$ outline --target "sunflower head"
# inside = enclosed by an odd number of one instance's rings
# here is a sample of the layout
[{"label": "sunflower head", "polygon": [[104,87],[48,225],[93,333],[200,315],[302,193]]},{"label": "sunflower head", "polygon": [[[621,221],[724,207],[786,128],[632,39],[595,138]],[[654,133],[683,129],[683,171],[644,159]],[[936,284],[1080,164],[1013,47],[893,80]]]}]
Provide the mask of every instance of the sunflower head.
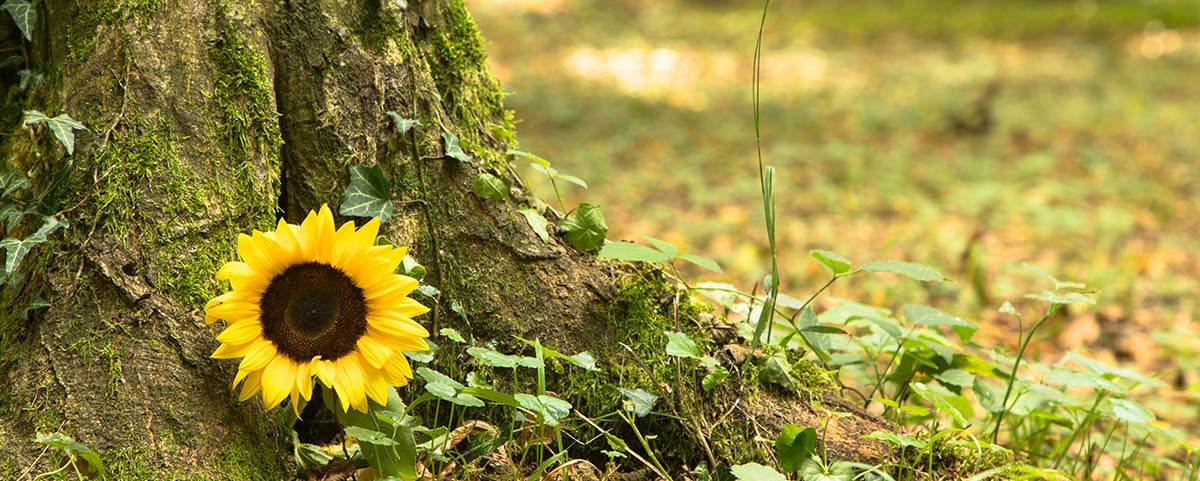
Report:
[{"label": "sunflower head", "polygon": [[289,396],[298,415],[299,398],[311,399],[314,375],[324,386],[334,391],[344,410],[367,411],[367,398],[386,405],[389,387],[406,385],[413,373],[403,353],[425,351],[428,331],[412,319],[429,309],[407,296],[419,285],[415,279],[394,273],[408,249],[374,245],[380,224],[377,218],[356,229],[351,221],[335,229],[334,219],[327,205],[317,212],[311,212],[299,226],[280,220],[275,231],[238,235],[238,253],[242,260],[225,263],[216,274],[217,279],[230,281],[232,289],[206,303],[206,323],[225,320],[228,326],[216,338],[221,344],[211,356],[220,359],[242,358],[232,386],[242,385],[239,399],[244,401],[261,391],[265,406],[270,410]]}]

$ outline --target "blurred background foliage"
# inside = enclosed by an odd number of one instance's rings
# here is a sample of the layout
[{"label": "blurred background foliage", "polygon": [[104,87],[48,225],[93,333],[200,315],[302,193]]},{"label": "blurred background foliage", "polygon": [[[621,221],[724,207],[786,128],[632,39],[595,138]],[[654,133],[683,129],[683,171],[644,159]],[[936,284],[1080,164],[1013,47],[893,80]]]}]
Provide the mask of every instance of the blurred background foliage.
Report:
[{"label": "blurred background foliage", "polygon": [[[778,167],[779,238],[783,291],[806,298],[828,279],[822,268],[806,255],[810,249],[830,249],[859,262],[899,258],[937,267],[957,282],[936,288],[882,278],[860,278],[835,285],[832,295],[889,307],[908,302],[927,302],[981,323],[980,343],[1015,345],[1016,325],[995,311],[1001,303],[1048,286],[1020,266],[1025,261],[1064,279],[1081,281],[1101,291],[1096,309],[1075,309],[1055,320],[1033,356],[1051,361],[1070,349],[1110,362],[1131,364],[1169,383],[1147,406],[1194,424],[1200,391],[1200,74],[1200,1],[1120,1],[782,0],[773,4],[765,31],[762,84],[763,131],[766,162]],[[511,94],[506,104],[518,113],[521,148],[590,183],[590,191],[567,186],[568,207],[584,201],[603,206],[612,240],[657,237],[721,262],[726,272],[686,271],[692,279],[731,282],[749,291],[770,269],[763,226],[750,102],[752,52],[762,3],[748,0],[639,1],[635,0],[475,0],[469,4],[489,45],[492,68]],[[523,165],[529,186],[547,200],[553,196],[550,185]]]}]

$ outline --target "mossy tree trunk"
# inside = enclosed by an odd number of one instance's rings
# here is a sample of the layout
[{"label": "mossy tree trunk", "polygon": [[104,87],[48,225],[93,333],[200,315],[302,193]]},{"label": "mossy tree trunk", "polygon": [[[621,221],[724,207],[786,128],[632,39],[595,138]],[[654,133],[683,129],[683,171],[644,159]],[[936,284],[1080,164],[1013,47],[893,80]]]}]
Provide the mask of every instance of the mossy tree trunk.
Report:
[{"label": "mossy tree trunk", "polygon": [[[268,2],[149,0],[43,0],[32,42],[25,44],[26,63],[46,75],[47,88],[23,91],[4,78],[6,135],[0,156],[33,178],[30,198],[44,195],[36,206],[71,223],[23,261],[24,283],[4,291],[0,331],[0,478],[8,479],[31,467],[36,474],[53,463],[32,440],[37,432],[64,432],[101,451],[115,479],[285,479],[291,435],[275,413],[264,413],[259,402],[235,403],[229,388],[237,363],[210,359],[218,328],[203,324],[203,303],[222,289],[212,276],[221,263],[234,259],[237,233],[270,228],[279,215],[294,223],[322,204],[338,205],[351,164],[379,165],[392,185],[397,214],[383,229],[392,242],[407,244],[429,271],[426,281],[442,290],[441,306],[423,320],[430,327],[454,327],[478,338],[510,343],[514,335],[541,339],[566,351],[589,349],[610,357],[608,378],[583,379],[562,387],[596,405],[617,402],[609,383],[636,382],[640,372],[613,347],[617,342],[656,345],[673,309],[671,294],[653,273],[640,275],[607,266],[554,238],[543,243],[517,210],[525,195],[502,154],[514,144],[512,117],[502,106],[503,91],[487,71],[482,41],[461,0],[408,0],[406,9],[390,0],[283,0]],[[68,113],[89,128],[79,134],[70,157],[48,131],[21,131],[20,110]],[[516,186],[508,200],[484,201],[472,194],[472,180],[482,171],[506,178]],[[475,161],[469,164],[443,157],[443,132],[457,136]],[[421,121],[410,135],[399,135],[386,111]],[[50,307],[18,315],[37,297],[49,300]],[[446,308],[451,300],[464,306],[465,319]],[[16,29],[7,23],[6,43]]]}]

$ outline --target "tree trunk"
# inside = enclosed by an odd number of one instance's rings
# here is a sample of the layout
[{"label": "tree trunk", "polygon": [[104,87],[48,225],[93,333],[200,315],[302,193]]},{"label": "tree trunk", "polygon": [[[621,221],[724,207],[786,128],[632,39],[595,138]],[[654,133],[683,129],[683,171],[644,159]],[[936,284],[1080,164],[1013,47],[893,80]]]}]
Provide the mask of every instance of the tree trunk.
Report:
[{"label": "tree trunk", "polygon": [[[377,0],[295,0],[268,2],[113,0],[43,0],[26,57],[32,69],[46,73],[47,88],[24,91],[5,83],[4,125],[19,125],[21,109],[70,114],[89,128],[77,133],[74,155],[69,155],[48,130],[10,130],[0,154],[34,181],[27,200],[71,223],[23,260],[24,283],[4,290],[0,329],[0,479],[48,470],[59,461],[31,441],[37,433],[64,432],[102,452],[112,479],[287,479],[291,435],[280,410],[264,413],[258,401],[236,403],[229,388],[237,363],[210,359],[218,329],[203,323],[203,303],[223,289],[213,276],[220,264],[234,259],[237,233],[269,229],[280,215],[295,224],[320,204],[338,205],[351,164],[378,165],[391,182],[397,212],[382,231],[396,244],[407,244],[429,272],[424,281],[442,290],[439,306],[421,321],[434,333],[443,326],[513,347],[513,336],[540,340],[563,352],[591,349],[603,363],[604,375],[558,376],[556,388],[582,411],[620,405],[613,383],[649,386],[647,377],[616,344],[620,341],[640,349],[652,367],[674,366],[662,354],[662,330],[676,322],[675,311],[699,317],[685,295],[680,302],[659,271],[608,265],[553,238],[543,243],[516,208],[540,203],[526,195],[502,155],[514,143],[512,115],[502,108],[503,91],[487,71],[482,41],[461,0],[397,1]],[[744,409],[716,430],[735,446],[713,448],[728,461],[758,457]],[[719,389],[707,400],[680,395],[681,405],[712,421],[738,396],[732,389]],[[507,200],[482,200],[472,193],[472,181],[482,171],[508,179],[516,186]],[[443,132],[458,136],[474,163],[444,158]],[[421,121],[408,135],[397,133],[386,111]],[[51,307],[18,315],[39,296]],[[681,393],[701,393],[692,373]],[[777,405],[761,400],[745,403],[773,412]],[[802,422],[796,413],[766,423]],[[6,23],[5,42],[11,44],[16,28]],[[698,450],[679,458],[695,462]],[[558,215],[545,212],[553,227]],[[461,317],[448,307],[461,304]]]}]

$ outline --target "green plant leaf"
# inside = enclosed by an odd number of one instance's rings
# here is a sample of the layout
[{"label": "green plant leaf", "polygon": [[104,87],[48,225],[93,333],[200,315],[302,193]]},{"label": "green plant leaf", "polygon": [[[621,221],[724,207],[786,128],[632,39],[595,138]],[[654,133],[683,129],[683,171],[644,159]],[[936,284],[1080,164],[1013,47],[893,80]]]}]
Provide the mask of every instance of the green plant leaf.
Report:
[{"label": "green plant leaf", "polygon": [[431,394],[440,399],[464,406],[473,407],[481,407],[485,405],[480,399],[472,395],[461,393],[465,386],[451,378],[441,373],[425,367],[420,367],[417,372],[426,382],[425,388]]},{"label": "green plant leaf", "polygon": [[534,357],[509,355],[498,352],[494,350],[479,346],[474,346],[467,349],[468,354],[489,366],[503,368],[514,368],[520,366],[535,369],[539,369],[544,367],[544,363],[539,359]]},{"label": "green plant leaf", "polygon": [[970,404],[965,398],[954,394],[942,386],[925,384],[918,382],[908,384],[913,393],[932,403],[937,410],[950,415],[958,427],[966,427],[971,424],[969,418],[972,412]]},{"label": "green plant leaf", "polygon": [[738,481],[787,481],[786,477],[774,469],[757,463],[747,463],[749,464],[736,465],[729,468]]},{"label": "green plant leaf", "polygon": [[975,377],[966,371],[959,369],[951,369],[940,373],[935,376],[940,382],[957,387],[968,387],[973,385]]},{"label": "green plant leaf", "polygon": [[683,260],[699,266],[717,273],[722,273],[722,267],[711,259],[693,254],[685,254],[678,257]]},{"label": "green plant leaf", "polygon": [[666,353],[671,356],[685,358],[699,359],[701,354],[696,343],[685,334],[681,332],[669,331],[662,331],[668,340],[666,348]]},{"label": "green plant leaf", "polygon": [[626,398],[626,409],[635,413],[636,417],[644,417],[651,413],[658,399],[658,396],[648,392],[641,388],[630,389],[618,387],[618,391]]},{"label": "green plant leaf", "polygon": [[38,434],[34,441],[38,443],[63,450],[67,454],[72,457],[77,456],[84,459],[94,470],[101,474],[105,472],[105,467],[101,459],[97,453],[87,446],[62,433],[57,432],[48,434]]},{"label": "green plant leaf", "polygon": [[526,219],[528,223],[534,231],[543,242],[550,243],[550,238],[547,228],[548,226],[548,222],[543,215],[533,208],[527,207],[519,209],[519,211]]},{"label": "green plant leaf", "polygon": [[848,259],[834,252],[823,250],[812,250],[809,255],[814,258],[831,270],[836,276],[850,271],[852,264]]},{"label": "green plant leaf", "polygon": [[7,10],[27,41],[32,42],[32,33],[37,21],[37,15],[35,5],[31,2],[27,0],[7,0],[0,7]]},{"label": "green plant leaf", "polygon": [[598,257],[619,260],[637,262],[665,262],[671,260],[670,256],[658,250],[645,246],[625,241],[606,243],[599,252]]},{"label": "green plant leaf", "polygon": [[1117,398],[1106,398],[1103,403],[1102,411],[1120,420],[1137,424],[1144,424],[1155,420],[1156,416],[1150,411],[1139,404],[1127,399]]},{"label": "green plant leaf", "polygon": [[1064,305],[1077,304],[1096,304],[1093,299],[1081,293],[1060,293],[1049,291],[1044,291],[1039,293],[1029,294],[1024,297],[1030,299],[1043,301],[1052,304]]},{"label": "green plant leaf", "polygon": [[552,163],[545,159],[532,153],[514,149],[510,149],[506,151],[505,155],[511,157],[523,157],[528,159],[543,167],[549,167]]},{"label": "green plant leaf", "polygon": [[459,138],[453,134],[447,133],[442,134],[445,147],[445,156],[452,158],[464,163],[471,163],[474,159],[462,149]]},{"label": "green plant leaf", "polygon": [[518,393],[513,396],[516,401],[523,407],[532,411],[536,412],[544,423],[551,426],[557,426],[561,421],[569,416],[572,408],[570,403],[561,399],[547,395],[541,395],[535,396],[530,394]]},{"label": "green plant leaf", "polygon": [[925,326],[934,327],[949,326],[957,335],[962,343],[966,343],[979,328],[975,325],[956,316],[951,315],[931,307],[913,304],[906,304],[902,309],[907,319],[912,322]]},{"label": "green plant leaf", "polygon": [[339,214],[346,216],[367,218],[378,217],[381,224],[385,222],[394,214],[394,205],[391,200],[390,184],[384,177],[380,167],[355,164],[348,166],[349,178],[349,184],[343,195],[339,210]]},{"label": "green plant leaf", "polygon": [[392,446],[396,443],[389,437],[381,432],[357,426],[347,426],[343,429],[345,433],[359,441],[384,446]]},{"label": "green plant leaf", "polygon": [[20,263],[33,247],[46,241],[48,236],[59,229],[68,227],[68,223],[51,216],[43,217],[43,225],[34,233],[24,239],[6,238],[0,241],[0,246],[5,252],[4,275],[9,276],[15,273]]},{"label": "green plant leaf", "polygon": [[566,357],[571,363],[583,369],[590,371],[598,371],[595,358],[589,351],[583,351],[574,355]]},{"label": "green plant leaf", "polygon": [[579,250],[588,251],[593,251],[600,247],[604,240],[608,227],[599,207],[584,203],[567,215],[562,221],[560,225],[566,232],[565,237],[568,243]]},{"label": "green plant leaf", "polygon": [[670,259],[675,258],[678,254],[677,247],[667,241],[647,236],[642,237],[656,249],[666,255]]},{"label": "green plant leaf", "polygon": [[817,439],[817,432],[811,427],[803,429],[791,423],[784,425],[781,433],[776,439],[774,445],[780,467],[786,472],[796,472],[800,470],[814,451]]},{"label": "green plant leaf", "polygon": [[949,280],[933,268],[920,264],[895,260],[887,260],[885,261],[872,262],[861,267],[861,270],[874,273],[879,272],[886,272],[903,275],[916,280],[926,282],[943,282]]},{"label": "green plant leaf", "polygon": [[727,378],[730,372],[725,368],[721,366],[715,366],[702,380],[702,388],[707,392],[713,389]]},{"label": "green plant leaf", "polygon": [[882,440],[894,446],[903,448],[910,447],[920,449],[924,449],[928,444],[924,441],[914,437],[890,432],[880,431],[876,431],[862,437],[866,439]]},{"label": "green plant leaf", "polygon": [[505,181],[491,174],[485,172],[478,175],[473,182],[473,190],[476,196],[482,199],[489,200],[498,200],[506,198],[508,195],[509,187]]},{"label": "green plant leaf", "polygon": [[565,181],[576,185],[584,189],[589,189],[588,184],[583,180],[578,177],[570,175],[564,174],[557,174],[555,177],[556,179]]},{"label": "green plant leaf", "polygon": [[784,351],[780,350],[764,358],[760,368],[759,379],[763,382],[776,384],[792,390],[796,383],[790,374],[792,367],[788,360]]},{"label": "green plant leaf", "polygon": [[68,114],[64,113],[52,118],[48,117],[40,111],[25,111],[25,125],[31,125],[41,123],[46,123],[55,136],[66,149],[68,155],[73,155],[75,137],[73,131],[76,130],[87,130],[83,124],[71,118]]},{"label": "green plant leaf", "polygon": [[398,133],[402,134],[406,134],[414,127],[422,125],[420,121],[416,119],[412,119],[404,118],[400,113],[393,111],[387,111],[386,114],[391,118]]},{"label": "green plant leaf", "polygon": [[459,343],[466,343],[466,341],[460,333],[456,330],[452,328],[443,328],[438,331],[440,335]]}]

